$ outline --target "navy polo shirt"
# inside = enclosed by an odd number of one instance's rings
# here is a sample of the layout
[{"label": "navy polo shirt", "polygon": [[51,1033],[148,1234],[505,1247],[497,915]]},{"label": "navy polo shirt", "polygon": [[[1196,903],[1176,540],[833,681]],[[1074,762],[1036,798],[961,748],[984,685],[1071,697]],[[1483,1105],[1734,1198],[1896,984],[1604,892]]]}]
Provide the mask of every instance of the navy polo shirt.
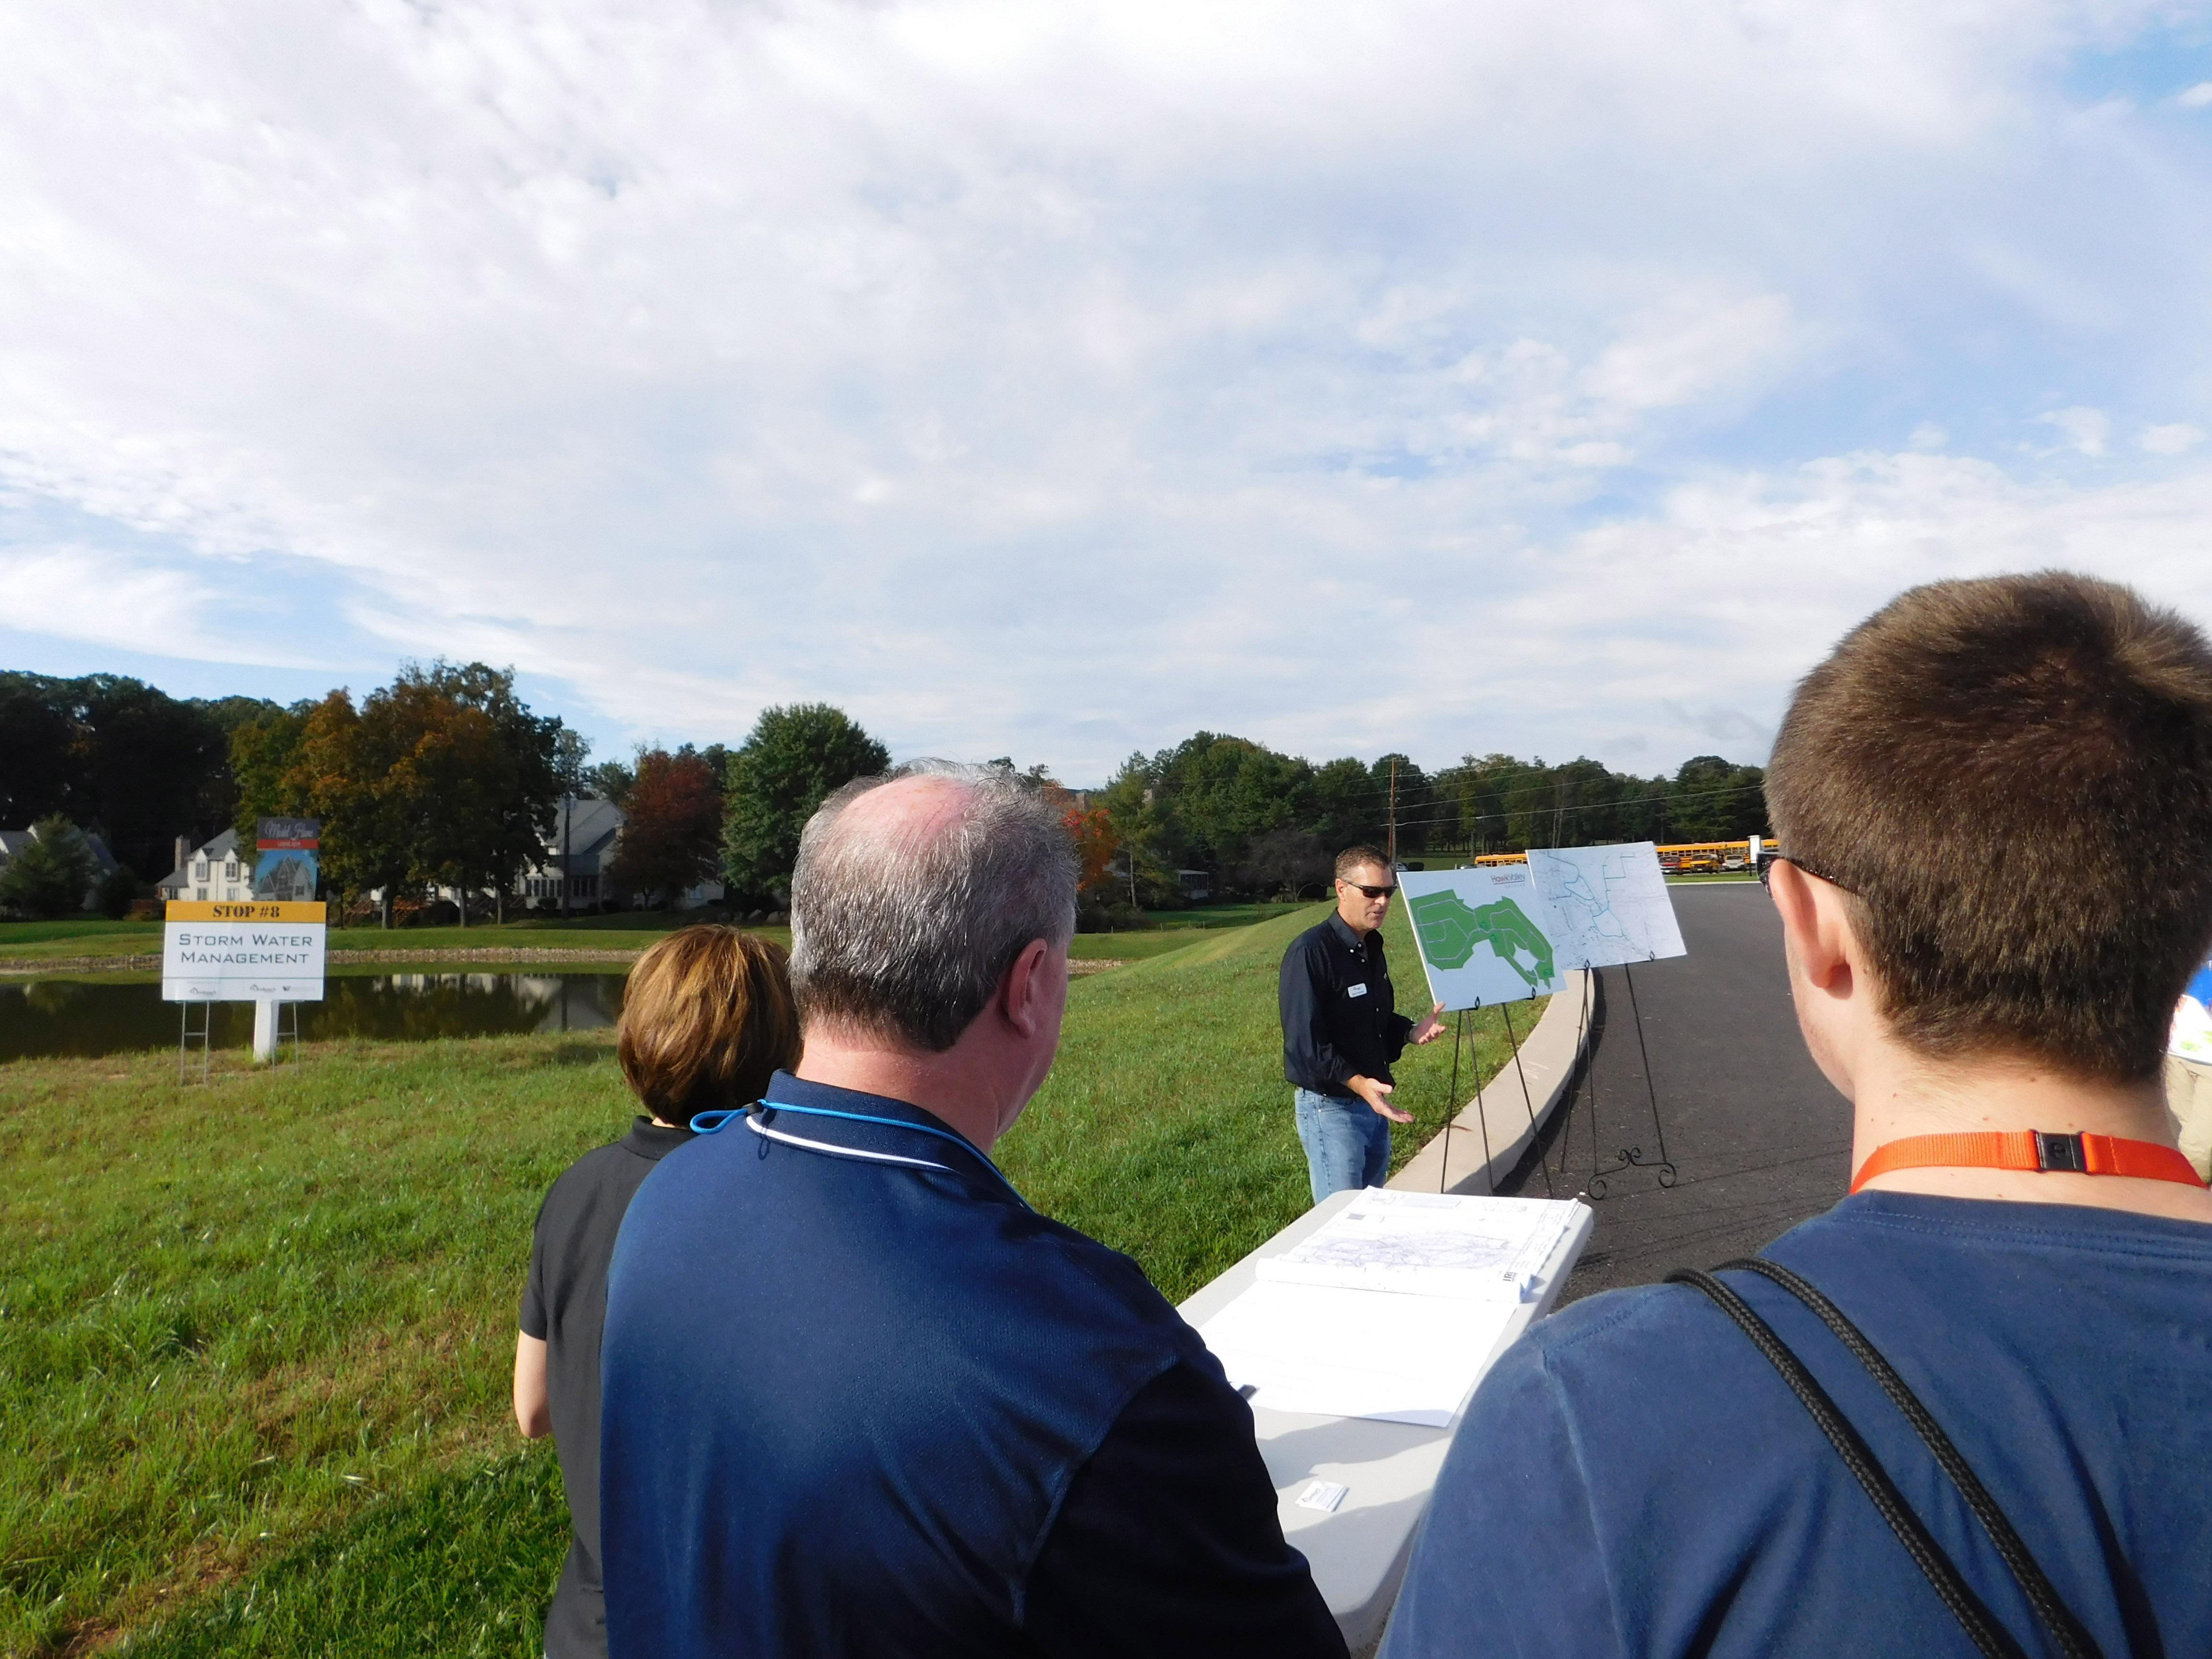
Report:
[{"label": "navy polo shirt", "polygon": [[1249,1413],[1199,1340],[1127,1259],[1028,1209],[979,1151],[920,1108],[777,1074],[763,1109],[665,1157],[629,1207],[612,1262],[603,1352],[602,1530],[611,1652],[618,1659],[717,1655],[1330,1655],[1345,1650],[1303,1559],[1285,1543]]},{"label": "navy polo shirt", "polygon": [[[1694,1288],[1664,1285],[1595,1295],[1540,1322],[1503,1356],[1475,1394],[1436,1487],[1382,1651],[1383,1659],[1451,1659],[1475,1650],[1530,1659],[1623,1659],[1694,1653],[1721,1659],[1822,1659],[1837,1653],[1895,1659],[1972,1659],[1977,1650],[1786,1383],[1729,1318]],[[1864,1192],[1786,1234],[1762,1252],[1822,1289],[1889,1360],[1957,1445],[2107,1659],[2203,1654],[2212,1642],[2212,1538],[2207,1538],[2205,1483],[2212,1468],[2212,1225],[2088,1207]],[[1726,1277],[1812,1370],[1989,1608],[2032,1656],[2052,1651],[1995,1548],[1907,1421],[1816,1316],[1769,1280],[1738,1272]]]}]

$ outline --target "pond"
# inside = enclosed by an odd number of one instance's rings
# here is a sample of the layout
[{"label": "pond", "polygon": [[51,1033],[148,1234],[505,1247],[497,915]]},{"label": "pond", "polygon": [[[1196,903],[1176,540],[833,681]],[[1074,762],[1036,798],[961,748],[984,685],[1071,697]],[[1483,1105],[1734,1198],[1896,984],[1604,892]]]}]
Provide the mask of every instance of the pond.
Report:
[{"label": "pond", "polygon": [[[300,1034],[304,1041],[351,1036],[399,1040],[577,1030],[611,1027],[619,1017],[625,975],[618,972],[427,972],[330,976],[324,1002],[299,1005]],[[50,980],[0,983],[0,1062],[54,1055],[85,1057],[177,1046],[181,1006],[162,1001],[159,981],[117,983]],[[246,1047],[251,1044],[254,1010],[250,1003],[223,1003],[212,1006],[212,1041],[216,1047]]]}]

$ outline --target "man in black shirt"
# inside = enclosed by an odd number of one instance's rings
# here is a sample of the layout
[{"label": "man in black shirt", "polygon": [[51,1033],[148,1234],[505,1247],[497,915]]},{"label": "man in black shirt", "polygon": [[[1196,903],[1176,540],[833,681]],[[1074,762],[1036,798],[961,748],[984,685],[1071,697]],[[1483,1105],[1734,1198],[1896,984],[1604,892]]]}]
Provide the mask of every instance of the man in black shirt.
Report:
[{"label": "man in black shirt", "polygon": [[520,1312],[514,1388],[516,1421],[525,1437],[555,1436],[572,1523],[571,1544],[545,1620],[546,1659],[604,1659],[607,1653],[600,1525],[601,1356],[608,1271],[618,1231],[634,1194],[663,1158],[696,1138],[688,1125],[696,1113],[756,1101],[777,1066],[795,1063],[799,1048],[784,953],[773,944],[724,927],[684,928],[651,948],[634,968],[627,982],[617,1053],[627,1080],[652,1115],[639,1115],[625,1139],[585,1154],[556,1180],[540,1206]]},{"label": "man in black shirt", "polygon": [[1413,1121],[1390,1103],[1394,1085],[1390,1066],[1408,1042],[1425,1044],[1442,1031],[1441,1001],[1419,1025],[1396,1012],[1380,929],[1396,886],[1386,857],[1370,847],[1355,846],[1339,854],[1335,866],[1336,913],[1293,941],[1282,962],[1279,995],[1287,1079],[1296,1086],[1294,1105],[1299,1137],[1307,1155],[1312,1194],[1316,1204],[1335,1191],[1382,1185],[1389,1174],[1390,1123]]}]

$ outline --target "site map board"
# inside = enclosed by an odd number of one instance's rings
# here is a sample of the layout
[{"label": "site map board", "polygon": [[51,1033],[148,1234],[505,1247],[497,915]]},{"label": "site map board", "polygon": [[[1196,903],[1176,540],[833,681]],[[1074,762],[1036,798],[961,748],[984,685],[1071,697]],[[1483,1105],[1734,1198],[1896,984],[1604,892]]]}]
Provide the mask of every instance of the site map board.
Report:
[{"label": "site map board", "polygon": [[1398,878],[1434,999],[1451,1011],[1550,995],[1560,988],[1565,972],[1685,955],[1686,951],[1653,842],[1529,851],[1526,863],[1434,872],[1401,871]]}]

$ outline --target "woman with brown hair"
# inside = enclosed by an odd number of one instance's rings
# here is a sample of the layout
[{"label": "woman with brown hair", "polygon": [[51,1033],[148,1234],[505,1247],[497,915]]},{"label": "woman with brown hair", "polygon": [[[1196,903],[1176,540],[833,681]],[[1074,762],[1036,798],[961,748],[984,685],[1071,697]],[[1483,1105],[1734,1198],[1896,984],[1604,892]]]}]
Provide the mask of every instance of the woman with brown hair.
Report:
[{"label": "woman with brown hair", "polygon": [[628,975],[617,1054],[626,1079],[645,1109],[623,1139],[586,1153],[557,1179],[541,1204],[521,1307],[513,1398],[518,1425],[526,1437],[554,1433],[574,1529],[566,1562],[545,1620],[547,1659],[600,1659],[608,1652],[599,1555],[599,1358],[608,1267],[617,1232],[631,1198],[660,1158],[694,1137],[687,1125],[701,1111],[746,1105],[760,1097],[775,1071],[796,1065],[801,1046],[782,949],[759,938],[724,926],[694,926],[673,933],[648,950]]}]

